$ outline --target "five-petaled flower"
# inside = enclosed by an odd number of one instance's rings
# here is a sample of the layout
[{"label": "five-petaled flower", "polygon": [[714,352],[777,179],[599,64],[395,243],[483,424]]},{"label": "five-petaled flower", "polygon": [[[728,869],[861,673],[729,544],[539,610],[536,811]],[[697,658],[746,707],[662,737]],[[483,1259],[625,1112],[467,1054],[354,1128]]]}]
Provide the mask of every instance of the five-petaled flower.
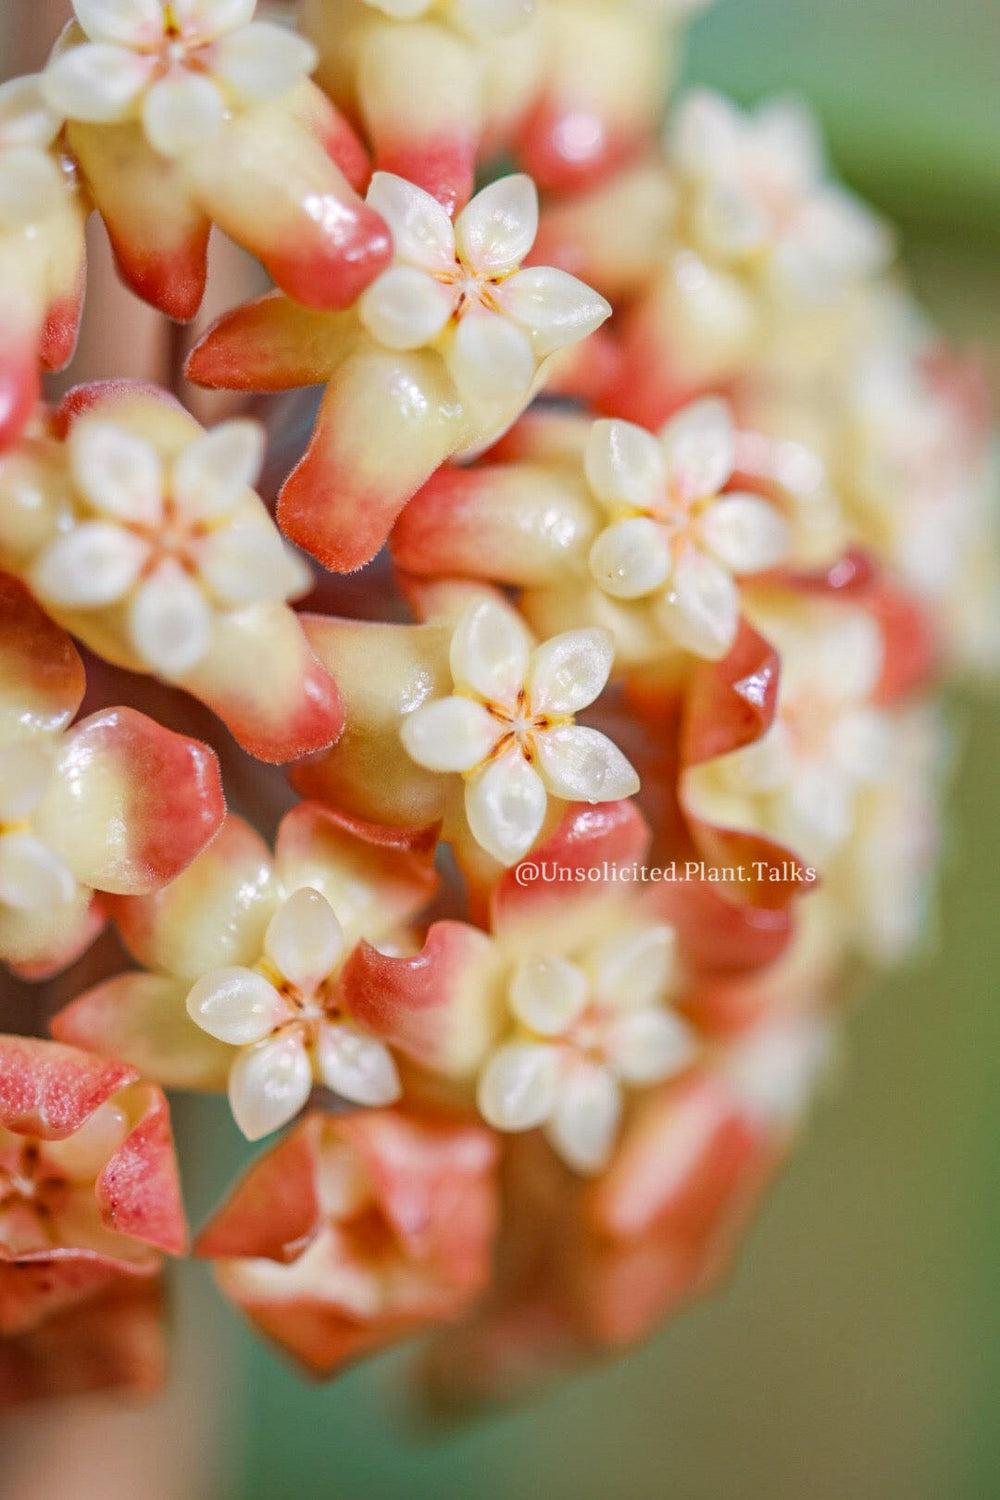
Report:
[{"label": "five-petaled flower", "polygon": [[9,80],[0,86],[0,233],[45,218],[57,208],[66,189],[62,173],[50,150],[61,128],[61,117],[46,104],[41,94],[38,74]]}]

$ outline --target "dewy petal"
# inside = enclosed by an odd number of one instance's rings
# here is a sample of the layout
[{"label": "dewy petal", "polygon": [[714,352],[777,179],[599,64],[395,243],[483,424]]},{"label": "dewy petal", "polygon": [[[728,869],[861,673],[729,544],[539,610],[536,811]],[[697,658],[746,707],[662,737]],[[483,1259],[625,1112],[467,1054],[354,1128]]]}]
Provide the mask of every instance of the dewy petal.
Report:
[{"label": "dewy petal", "polygon": [[231,513],[248,490],[253,489],[260,472],[265,450],[265,435],[259,423],[244,419],[237,419],[220,424],[192,442],[180,453],[173,464],[172,477],[173,496],[188,517],[202,519],[217,518]]},{"label": "dewy petal", "polygon": [[682,1070],[693,1060],[697,1050],[694,1032],[681,1018],[671,1011],[663,1009],[646,1009],[623,1016],[612,1024],[605,1041],[605,1049],[608,1060],[619,1077],[628,1083],[641,1086],[650,1085]]},{"label": "dewy petal", "polygon": [[296,1036],[280,1036],[242,1051],[234,1062],[230,1072],[228,1091],[231,1108],[238,1127],[250,1141],[259,1140],[296,1116],[308,1099],[312,1086],[312,1071],[309,1057],[301,1041]]},{"label": "dewy petal", "polygon": [[620,1119],[622,1105],[620,1089],[610,1070],[598,1065],[586,1064],[575,1068],[560,1083],[557,1104],[547,1128],[547,1134],[554,1149],[573,1170],[588,1175],[600,1171],[610,1156]]},{"label": "dewy petal", "polygon": [[281,602],[309,587],[297,558],[286,549],[276,531],[260,525],[228,526],[209,535],[198,547],[198,573],[214,596],[225,608],[236,609],[255,604]]},{"label": "dewy petal", "polygon": [[152,445],[121,426],[95,417],[76,422],[70,432],[68,446],[72,477],[77,490],[93,509],[112,518],[154,526],[161,518],[163,507],[163,481],[160,460]]},{"label": "dewy petal", "polygon": [[483,705],[468,698],[453,696],[425,704],[404,718],[401,727],[402,743],[412,759],[429,770],[444,772],[467,772],[488,756],[503,732],[503,726]]},{"label": "dewy petal", "polygon": [[587,1004],[589,992],[587,977],[579,967],[558,956],[525,958],[516,968],[509,987],[508,997],[511,1011],[523,1024],[541,1035],[558,1037],[576,1020]]},{"label": "dewy petal", "polygon": [[50,107],[68,119],[96,123],[110,123],[128,118],[137,100],[150,81],[156,64],[156,58],[143,56],[122,46],[100,43],[72,47],[51,62],[42,76],[42,92]]},{"label": "dewy petal", "polygon": [[64,184],[58,167],[50,155],[34,147],[4,147],[0,141],[0,229],[38,222],[56,211],[63,200]]},{"label": "dewy petal", "polygon": [[639,779],[632,765],[608,737],[596,730],[579,725],[567,725],[539,733],[536,738],[540,774],[549,793],[568,801],[601,802],[612,801],[631,796],[639,790]]},{"label": "dewy petal", "polygon": [[722,495],[702,516],[700,524],[701,534],[707,548],[731,572],[738,575],[758,572],[776,565],[787,556],[790,543],[790,532],[787,522],[777,509],[759,496],[741,493]]},{"label": "dewy petal", "polygon": [[711,660],[724,657],[735,639],[739,618],[739,596],[731,575],[710,557],[695,547],[688,547],[676,565],[669,590],[660,601],[660,615],[665,628],[682,647]]},{"label": "dewy petal", "polygon": [[671,572],[672,554],[667,534],[663,526],[648,517],[635,517],[612,524],[599,534],[592,545],[589,555],[589,567],[592,576],[604,592],[617,599],[632,600],[649,596],[661,588]]},{"label": "dewy petal", "polygon": [[316,50],[310,41],[289,28],[265,22],[254,22],[238,27],[220,39],[213,50],[212,70],[214,75],[224,81],[241,100],[251,103],[268,99],[287,92],[312,72],[318,60]]},{"label": "dewy petal", "polygon": [[387,222],[392,233],[396,260],[430,272],[455,269],[455,234],[451,220],[441,204],[428,193],[402,178],[390,173],[376,172],[372,178],[365,202]]},{"label": "dewy petal", "polygon": [[433,341],[441,333],[451,316],[454,299],[450,288],[423,270],[406,264],[398,264],[389,268],[365,290],[358,302],[358,315],[375,340],[388,348],[404,350],[419,348]]},{"label": "dewy petal", "polygon": [[626,1010],[646,1008],[660,1004],[674,987],[676,972],[676,934],[669,924],[657,924],[607,939],[588,955],[587,968],[594,993],[603,1004]]},{"label": "dewy petal", "polygon": [[597,628],[565,632],[546,641],[532,653],[526,683],[531,710],[536,714],[571,715],[593,703],[603,690],[608,680],[614,660],[614,640],[609,631]]},{"label": "dewy petal", "polygon": [[540,360],[584,338],[601,326],[611,314],[612,308],[606,300],[582,281],[566,272],[552,267],[531,267],[520,270],[493,288],[494,299],[511,319],[526,329],[529,334],[536,359]]},{"label": "dewy petal", "polygon": [[506,409],[527,398],[536,368],[536,360],[528,334],[502,316],[483,309],[475,309],[462,317],[442,352],[449,372],[462,399],[474,407],[501,405]]},{"label": "dewy petal", "polygon": [[717,494],[732,474],[735,460],[735,432],[731,412],[726,402],[719,398],[707,397],[685,408],[661,429],[660,438],[670,480],[687,502]]},{"label": "dewy petal", "polygon": [[337,1094],[355,1104],[378,1107],[391,1104],[400,1098],[402,1090],[393,1055],[382,1041],[346,1024],[325,1024],[320,1026],[317,1042],[317,1063],[320,1076],[325,1085]]},{"label": "dewy petal", "polygon": [[479,1078],[477,1100],[481,1115],[496,1129],[507,1132],[517,1132],[535,1128],[548,1120],[555,1105],[559,1079],[559,1053],[553,1045],[528,1042],[514,1042],[501,1047],[490,1057]]},{"label": "dewy petal", "polygon": [[142,119],[146,137],[155,150],[164,156],[174,158],[197,150],[217,135],[225,117],[224,101],[217,86],[209,77],[184,69],[176,69],[150,87],[142,105]]},{"label": "dewy petal", "polygon": [[154,44],[163,38],[165,17],[161,0],[73,0],[73,10],[77,20],[89,39],[96,42],[116,43],[126,47],[140,47]]},{"label": "dewy petal", "polygon": [[129,626],[132,642],[137,652],[152,670],[165,677],[181,676],[198,664],[206,654],[211,640],[212,614],[202,592],[178,564],[170,561],[160,564],[152,575],[139,586],[129,610]]},{"label": "dewy petal", "polygon": [[98,608],[113,603],[127,594],[138,578],[149,554],[149,545],[139,537],[110,522],[94,521],[78,525],[50,545],[35,564],[31,576],[32,586],[41,598],[69,608]]},{"label": "dewy petal", "polygon": [[270,921],[265,938],[265,951],[280,973],[294,985],[304,990],[313,988],[334,972],[343,956],[345,943],[341,924],[326,898],[312,887],[302,887],[294,892],[284,901]]},{"label": "dewy petal", "polygon": [[284,1009],[281,997],[271,983],[256,971],[240,966],[233,966],[216,970],[200,978],[189,992],[186,1002],[187,1014],[200,1028],[219,1040],[233,1046],[245,1046],[263,1040],[277,1023]]},{"label": "dewy petal", "polygon": [[45,103],[41,88],[41,74],[31,74],[12,79],[0,85],[0,144],[5,149],[17,147],[33,147],[44,149],[51,145],[61,128],[61,117]]},{"label": "dewy petal", "polygon": [[532,179],[524,174],[515,174],[498,180],[486,187],[471,200],[456,218],[454,231],[456,247],[463,262],[480,275],[498,275],[511,272],[519,266],[531,248],[538,233],[538,194]]},{"label": "dewy petal", "polygon": [[599,420],[592,424],[585,451],[585,471],[588,483],[598,499],[613,512],[622,505],[639,509],[653,508],[665,500],[667,479],[664,455],[660,444],[652,434],[635,424],[618,420]]},{"label": "dewy petal", "polygon": [[487,599],[470,607],[461,617],[453,633],[450,649],[450,666],[455,686],[473,691],[483,698],[513,708],[526,679],[532,642],[527,629],[512,609],[492,599]]},{"label": "dewy petal", "polygon": [[528,852],[538,835],[545,817],[547,798],[543,781],[518,751],[514,750],[497,759],[468,781],[465,794],[465,809],[471,832],[480,846],[506,866],[513,865]]},{"label": "dewy petal", "polygon": [[0,836],[0,904],[19,910],[32,912],[70,903],[76,891],[76,882],[72,874],[57,856],[33,833],[18,830]]},{"label": "dewy petal", "polygon": [[42,798],[51,779],[55,761],[55,750],[60,741],[57,737],[45,738],[33,736],[0,747],[0,824],[19,822],[27,817]]}]

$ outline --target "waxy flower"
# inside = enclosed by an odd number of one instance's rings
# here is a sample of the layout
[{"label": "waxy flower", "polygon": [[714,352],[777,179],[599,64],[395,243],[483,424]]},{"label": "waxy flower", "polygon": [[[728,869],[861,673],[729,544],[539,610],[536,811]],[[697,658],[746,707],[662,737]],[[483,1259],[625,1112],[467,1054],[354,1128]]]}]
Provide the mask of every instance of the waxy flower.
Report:
[{"label": "waxy flower", "polygon": [[537,0],[365,0],[365,3],[395,19],[403,21],[415,20],[431,13],[439,14],[460,29],[474,36],[503,35],[526,23],[536,9]]}]

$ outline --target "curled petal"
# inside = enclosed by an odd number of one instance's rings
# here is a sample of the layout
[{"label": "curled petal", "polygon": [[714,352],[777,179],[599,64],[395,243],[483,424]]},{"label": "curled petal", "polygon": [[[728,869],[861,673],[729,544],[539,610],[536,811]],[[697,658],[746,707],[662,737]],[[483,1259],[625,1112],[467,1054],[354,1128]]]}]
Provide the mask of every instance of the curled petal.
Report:
[{"label": "curled petal", "polygon": [[394,1103],[401,1096],[402,1088],[392,1055],[383,1042],[346,1024],[327,1024],[320,1027],[317,1043],[317,1063],[320,1076],[328,1088],[353,1103],[376,1107]]},{"label": "curled petal", "polygon": [[663,428],[660,439],[671,479],[687,499],[691,500],[717,494],[732,474],[735,460],[735,432],[731,413],[726,401],[711,397],[699,401],[684,409]]},{"label": "curled petal", "polygon": [[572,1069],[560,1085],[556,1105],[547,1126],[547,1135],[557,1153],[574,1170],[583,1175],[595,1174],[605,1166],[610,1156],[621,1115],[622,1105],[620,1089],[613,1075],[606,1067],[588,1064]]},{"label": "curled petal", "polygon": [[614,642],[609,632],[597,628],[563,633],[542,644],[532,655],[527,679],[528,697],[534,712],[560,716],[575,713],[592,703],[602,692],[610,674],[614,656]]},{"label": "curled petal", "polygon": [[242,1047],[261,1041],[270,1033],[283,1011],[281,998],[273,985],[260,974],[247,968],[234,967],[216,970],[198,980],[188,994],[186,1001],[187,1012],[192,1021],[211,1036],[229,1045]]},{"label": "curled petal", "polygon": [[94,521],[79,524],[48,547],[32,569],[32,585],[43,598],[68,608],[98,608],[118,601],[133,587],[149,555],[149,546],[143,539],[110,522]]},{"label": "curled petal", "polygon": [[265,951],[283,977],[302,989],[309,989],[317,985],[335,970],[344,952],[345,942],[342,927],[327,899],[312,887],[303,887],[293,892],[280,906],[269,924],[265,938]]},{"label": "curled petal", "polygon": [[61,1140],[75,1133],[95,1111],[116,1093],[138,1077],[136,1070],[122,1061],[102,1058],[63,1044],[24,1037],[0,1036],[0,1124],[5,1130],[49,1140]]},{"label": "curled petal", "polygon": [[102,1220],[108,1228],[178,1256],[185,1251],[187,1233],[167,1101],[160,1089],[146,1086],[125,1095],[129,1108],[138,1116],[131,1130],[110,1158],[95,1183],[95,1195]]},{"label": "curled petal", "polygon": [[680,645],[700,656],[715,660],[725,656],[735,640],[739,622],[739,595],[731,575],[711,558],[695,547],[688,547],[677,561],[668,591],[659,602],[658,609],[664,626]]},{"label": "curled petal", "polygon": [[608,737],[596,730],[584,726],[570,725],[546,731],[537,737],[539,768],[544,784],[552,794],[568,801],[600,802],[613,801],[633,795],[639,788],[639,778],[631,764]]},{"label": "curled petal", "polygon": [[242,101],[257,102],[285,93],[311,73],[317,62],[316,50],[308,40],[287,27],[255,21],[235,28],[217,42],[213,52],[213,74],[227,84]]},{"label": "curled petal", "polygon": [[588,482],[595,495],[612,511],[619,506],[646,508],[662,503],[666,493],[667,478],[665,459],[661,445],[648,431],[634,424],[617,420],[599,420],[592,425],[585,450],[585,470]]},{"label": "curled petal", "polygon": [[557,351],[584,338],[601,326],[611,314],[611,305],[583,282],[563,271],[549,267],[531,267],[519,271],[502,282],[494,291],[495,299],[510,318],[528,331],[536,359],[542,360]]},{"label": "curled petal", "polygon": [[389,268],[362,294],[358,304],[358,315],[376,341],[389,348],[403,350],[416,349],[430,343],[442,332],[452,313],[453,296],[449,288],[421,269],[400,263]]},{"label": "curled petal", "polygon": [[262,1042],[241,1052],[234,1062],[230,1073],[228,1092],[233,1115],[239,1128],[249,1141],[257,1140],[279,1128],[297,1115],[308,1099],[312,1086],[312,1072],[309,1057],[300,1040],[293,1036]]},{"label": "curled petal", "polygon": [[203,582],[223,607],[237,609],[260,603],[276,604],[309,590],[312,583],[312,575],[270,526],[236,525],[212,533],[199,549],[198,570]]},{"label": "curled petal", "polygon": [[265,444],[264,431],[258,423],[243,418],[223,423],[197,438],[182,450],[172,466],[172,486],[174,496],[188,517],[206,520],[228,515],[256,482],[263,461]]},{"label": "curled petal", "polygon": [[82,662],[68,635],[44,613],[22,582],[9,575],[0,573],[0,742],[64,728],[72,718],[84,696],[85,680]]},{"label": "curled petal", "polygon": [[521,264],[534,242],[538,229],[538,196],[533,181],[523,173],[498,179],[475,196],[455,220],[455,242],[461,259],[481,276],[509,273]]},{"label": "curled petal", "polygon": [[476,409],[511,406],[526,400],[537,367],[529,337],[523,330],[500,315],[481,309],[473,309],[462,317],[443,350],[448,370],[462,398]]},{"label": "curled petal", "polygon": [[676,935],[672,926],[661,924],[614,936],[598,945],[589,955],[587,966],[595,993],[604,1003],[627,1010],[642,1009],[660,1004],[673,989],[677,976]]},{"label": "curled petal", "polygon": [[503,725],[490,714],[483,705],[469,698],[453,696],[425,704],[404,718],[401,728],[402,739],[408,754],[421,766],[437,772],[468,772],[489,755],[503,732]]},{"label": "curled petal", "polygon": [[592,575],[603,591],[616,599],[632,600],[646,597],[658,591],[669,577],[672,566],[672,552],[664,527],[648,517],[634,517],[608,526],[595,540],[589,553],[589,566]]},{"label": "curled petal", "polygon": [[119,424],[93,415],[74,422],[68,438],[68,449],[74,484],[93,509],[114,519],[153,525],[160,520],[163,508],[163,481],[159,457],[153,445]]},{"label": "curled petal", "polygon": [[473,691],[486,700],[513,707],[527,675],[531,640],[528,631],[514,611],[493,599],[486,599],[467,610],[460,619],[453,634],[450,651],[450,664],[456,686]]},{"label": "curled petal", "polygon": [[377,172],[372,177],[366,201],[386,221],[392,233],[396,259],[429,272],[454,269],[455,255],[455,237],[453,225],[446,211],[436,199],[410,182],[391,173]]},{"label": "curled petal", "polygon": [[155,83],[144,97],[142,108],[142,122],[147,138],[155,150],[165,157],[178,158],[200,149],[218,135],[225,117],[225,105],[219,90],[211,78],[186,69],[177,69]]},{"label": "curled petal", "polygon": [[587,977],[579,967],[558,956],[528,958],[519,963],[511,981],[508,997],[511,1010],[522,1023],[543,1036],[557,1036],[566,1031],[586,1007],[589,996]]},{"label": "curled petal", "polygon": [[515,749],[493,761],[481,772],[469,779],[465,792],[465,809],[471,831],[477,843],[501,863],[510,866],[525,855],[532,846],[542,827],[547,805],[546,789],[543,780]]},{"label": "curled petal", "polygon": [[556,1106],[560,1070],[558,1049],[552,1045],[533,1042],[508,1043],[493,1053],[480,1075],[477,1092],[477,1102],[484,1119],[496,1129],[506,1132],[517,1132],[535,1128],[548,1120]]},{"label": "curled petal", "polygon": [[708,548],[725,567],[737,575],[758,572],[777,565],[787,554],[790,543],[789,527],[777,509],[756,495],[731,493],[723,496],[706,511],[701,521],[701,533]]},{"label": "curled petal", "polygon": [[105,43],[91,43],[70,48],[52,61],[42,76],[42,87],[45,99],[53,110],[68,119],[94,123],[110,123],[126,119],[154,73],[155,59],[143,56],[127,48]]}]

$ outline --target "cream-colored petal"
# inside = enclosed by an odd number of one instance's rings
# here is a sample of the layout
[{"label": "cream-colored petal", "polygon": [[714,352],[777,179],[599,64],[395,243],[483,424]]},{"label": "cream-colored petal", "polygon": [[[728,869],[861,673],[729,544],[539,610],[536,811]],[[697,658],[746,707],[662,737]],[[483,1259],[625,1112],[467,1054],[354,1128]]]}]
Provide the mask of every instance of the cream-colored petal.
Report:
[{"label": "cream-colored petal", "polygon": [[396,260],[431,272],[455,270],[455,237],[452,222],[442,205],[431,195],[405,179],[386,172],[375,172],[367,193],[366,203],[384,218],[392,233]]},{"label": "cream-colored petal", "polygon": [[459,255],[465,264],[481,275],[499,275],[509,273],[518,267],[531,248],[538,233],[538,193],[532,179],[524,174],[515,174],[497,180],[482,190],[466,205],[455,221],[455,242]]},{"label": "cream-colored petal", "polygon": [[56,163],[49,154],[32,146],[4,148],[0,143],[0,230],[40,222],[56,211],[64,200],[65,184]]},{"label": "cream-colored petal", "polygon": [[605,1048],[608,1061],[619,1078],[632,1085],[648,1086],[681,1071],[692,1062],[697,1052],[697,1042],[692,1028],[673,1012],[665,1009],[645,1009],[622,1016],[613,1022],[606,1037]]},{"label": "cream-colored petal", "polygon": [[710,258],[726,261],[736,261],[757,253],[767,245],[772,231],[772,220],[764,204],[737,179],[723,180],[714,183],[698,198],[692,213],[692,230],[699,248]]},{"label": "cream-colored petal", "polygon": [[257,525],[225,527],[211,534],[198,546],[198,573],[214,597],[224,608],[237,609],[257,604],[280,602],[303,591],[309,583],[297,558],[285,548],[277,532]]},{"label": "cream-colored petal", "polygon": [[324,1024],[319,1029],[317,1044],[317,1061],[319,1074],[324,1084],[343,1098],[360,1105],[378,1107],[392,1104],[401,1097],[402,1088],[395,1062],[389,1049],[382,1041],[346,1024]]},{"label": "cream-colored petal", "polygon": [[360,297],[357,304],[359,317],[375,340],[388,348],[403,350],[420,348],[436,339],[448,322],[453,310],[454,296],[452,289],[421,269],[407,264],[398,264],[391,267],[374,281]]},{"label": "cream-colored petal", "polygon": [[577,725],[568,725],[539,733],[536,738],[539,768],[543,782],[551,794],[565,800],[593,803],[616,800],[630,796],[639,790],[639,778],[631,764],[608,737],[595,729]]},{"label": "cream-colored petal", "polygon": [[225,117],[224,101],[218,87],[209,77],[184,69],[176,69],[150,87],[143,101],[142,119],[146,137],[157,152],[169,158],[178,158],[198,150],[217,135]]},{"label": "cream-colored petal", "polygon": [[546,641],[532,653],[526,680],[529,701],[533,713],[561,716],[574,714],[594,702],[603,690],[609,678],[614,659],[614,641],[610,632],[599,627],[565,632]]},{"label": "cream-colored petal", "polygon": [[171,478],[174,498],[186,516],[198,519],[214,519],[232,512],[248,490],[252,490],[260,473],[265,451],[265,435],[260,423],[245,419],[236,419],[218,425],[189,444],[174,461]]},{"label": "cream-colored petal", "polygon": [[20,822],[29,815],[42,798],[51,780],[61,736],[33,736],[0,747],[0,824]]},{"label": "cream-colored petal", "polygon": [[152,79],[156,61],[121,46],[102,43],[91,43],[70,48],[49,63],[42,77],[43,95],[49,107],[68,119],[96,123],[111,123],[129,118],[137,101]]},{"label": "cream-colored petal", "polygon": [[544,782],[518,751],[514,750],[493,761],[482,771],[469,779],[465,793],[465,809],[471,832],[479,845],[505,866],[512,866],[529,851],[541,830],[548,804]]},{"label": "cream-colored petal", "polygon": [[582,281],[564,271],[549,267],[529,267],[516,272],[493,289],[494,299],[508,316],[528,332],[536,359],[540,360],[587,337],[605,322],[612,312],[611,304]]},{"label": "cream-colored petal", "polygon": [[829,746],[829,753],[836,766],[857,782],[869,781],[885,773],[889,768],[892,750],[892,734],[888,716],[876,709],[862,706],[839,715],[831,731]]},{"label": "cream-colored petal", "polygon": [[210,645],[212,626],[212,613],[201,591],[178,564],[168,561],[161,564],[137,589],[129,609],[129,631],[136,651],[153,671],[167,678],[183,676],[202,660]]},{"label": "cream-colored petal", "polygon": [[851,833],[854,819],[854,783],[837,765],[816,760],[796,766],[784,794],[783,833],[793,848],[802,849],[807,855],[825,856],[838,847]]},{"label": "cream-colored petal", "polygon": [[519,963],[512,977],[508,993],[510,1009],[523,1024],[538,1033],[547,1036],[557,1036],[565,1032],[585,1008],[589,995],[589,984],[586,976],[578,966],[559,956],[529,957]]},{"label": "cream-colored petal", "polygon": [[462,615],[453,633],[450,648],[450,666],[455,686],[474,692],[484,699],[514,708],[527,676],[532,642],[528,630],[514,610],[492,599],[486,599],[469,607]]},{"label": "cream-colored petal", "polygon": [[99,1106],[72,1135],[60,1140],[44,1142],[43,1153],[45,1163],[56,1168],[59,1174],[74,1182],[85,1183],[93,1182],[127,1134],[129,1126],[128,1117],[124,1109],[109,1100]]},{"label": "cream-colored petal", "polygon": [[729,405],[720,398],[706,397],[685,408],[667,423],[660,433],[660,439],[672,488],[687,502],[717,494],[731,476],[735,461],[735,430]]},{"label": "cream-colored petal", "polygon": [[42,91],[40,74],[32,74],[10,79],[0,85],[0,146],[6,149],[18,147],[33,147],[44,149],[51,145],[61,128],[61,116],[46,104]]},{"label": "cream-colored petal", "polygon": [[686,173],[694,177],[707,178],[719,172],[730,171],[737,156],[742,125],[741,117],[735,106],[722,96],[708,89],[696,89],[686,95],[675,110],[671,130],[671,145],[674,158]]},{"label": "cream-colored petal", "polygon": [[614,524],[604,529],[595,539],[590,550],[588,562],[591,574],[602,590],[613,598],[631,600],[647,597],[662,588],[671,571],[672,555],[667,532],[663,526],[647,517],[634,517]]},{"label": "cream-colored petal", "polygon": [[68,438],[68,449],[72,476],[76,489],[93,509],[109,517],[154,526],[161,518],[163,507],[163,475],[159,456],[151,444],[119,425],[96,417],[85,417],[73,425]]},{"label": "cream-colored petal", "polygon": [[0,904],[28,913],[71,903],[78,885],[72,874],[57,856],[34,833],[19,830],[0,835]]},{"label": "cream-colored petal", "polygon": [[483,1069],[478,1082],[477,1099],[479,1109],[485,1120],[496,1129],[506,1132],[518,1132],[534,1128],[548,1121],[556,1102],[560,1071],[558,1050],[550,1045],[528,1042],[515,1042],[501,1047],[494,1052]]},{"label": "cream-colored petal", "polygon": [[773,505],[753,494],[731,493],[722,496],[704,512],[700,522],[701,535],[709,551],[731,572],[737,575],[755,573],[777,565],[787,556],[790,545],[790,529],[785,519]]},{"label": "cream-colored petal", "polygon": [[776,790],[788,779],[793,762],[792,745],[787,729],[781,721],[775,721],[759,739],[722,759],[717,766],[727,785],[738,791],[765,793]]},{"label": "cream-colored petal", "polygon": [[160,0],[72,0],[72,6],[76,19],[90,40],[97,42],[115,43],[127,47],[141,48],[156,45],[164,36],[164,11]]},{"label": "cream-colored petal", "polygon": [[307,1101],[312,1087],[312,1071],[309,1057],[302,1042],[295,1036],[280,1036],[246,1049],[236,1058],[230,1071],[228,1091],[231,1108],[237,1125],[248,1140],[258,1140],[285,1124],[297,1115]]},{"label": "cream-colored petal", "polygon": [[449,372],[460,396],[475,412],[482,408],[499,407],[512,410],[521,401],[526,401],[536,369],[536,362],[529,337],[525,331],[499,314],[483,309],[474,309],[463,316],[444,344],[442,351]]},{"label": "cream-colored petal", "polygon": [[641,1009],[661,1004],[675,988],[677,974],[676,935],[669,924],[656,924],[610,938],[591,951],[586,964],[594,993],[602,1003],[624,1010]]},{"label": "cream-colored petal", "polygon": [[227,85],[241,101],[252,103],[278,96],[292,89],[312,72],[318,60],[316,49],[308,39],[287,27],[256,21],[232,31],[220,39],[213,50],[212,73]]},{"label": "cream-colored petal", "polygon": [[608,1068],[591,1064],[580,1064],[569,1071],[560,1083],[556,1105],[546,1131],[553,1148],[566,1164],[582,1175],[596,1174],[605,1166],[611,1154],[621,1117],[622,1102],[619,1085]]},{"label": "cream-colored petal", "polygon": [[658,603],[659,617],[668,634],[682,647],[708,659],[718,659],[725,655],[735,639],[739,617],[739,595],[731,575],[700,549],[691,546],[685,549],[675,566],[668,590]]},{"label": "cream-colored petal", "polygon": [[236,28],[245,26],[252,21],[258,0],[172,0],[171,10],[185,37],[199,41],[206,41]]},{"label": "cream-colored petal", "polygon": [[429,770],[443,772],[468,772],[489,755],[503,732],[503,725],[481,704],[465,697],[453,696],[425,704],[403,719],[400,731],[404,746],[412,759]]},{"label": "cream-colored petal", "polygon": [[643,509],[662,505],[666,495],[667,474],[663,450],[655,437],[643,428],[631,423],[618,420],[599,420],[592,424],[585,451],[585,472],[590,487],[599,500],[614,513],[621,506]]},{"label": "cream-colored petal", "polygon": [[241,966],[233,966],[215,970],[197,980],[187,996],[186,1007],[191,1020],[210,1035],[231,1046],[245,1046],[263,1040],[281,1019],[284,1009],[282,998],[271,983],[256,971]]},{"label": "cream-colored petal", "polygon": [[149,555],[149,545],[139,537],[110,522],[94,521],[78,525],[50,545],[35,564],[31,574],[32,586],[41,598],[69,608],[100,608],[124,597],[135,583]]},{"label": "cream-colored petal", "polygon": [[486,39],[491,37],[508,35],[525,26],[536,10],[536,0],[451,0],[451,14],[455,24],[473,36]]},{"label": "cream-colored petal", "polygon": [[343,957],[345,941],[341,924],[326,898],[312,887],[303,887],[293,893],[284,901],[270,921],[265,938],[265,951],[279,972],[294,985],[304,990],[311,990],[334,972]]},{"label": "cream-colored petal", "polygon": [[411,20],[423,14],[430,8],[432,0],[367,0],[368,3],[388,15],[400,20]]}]

